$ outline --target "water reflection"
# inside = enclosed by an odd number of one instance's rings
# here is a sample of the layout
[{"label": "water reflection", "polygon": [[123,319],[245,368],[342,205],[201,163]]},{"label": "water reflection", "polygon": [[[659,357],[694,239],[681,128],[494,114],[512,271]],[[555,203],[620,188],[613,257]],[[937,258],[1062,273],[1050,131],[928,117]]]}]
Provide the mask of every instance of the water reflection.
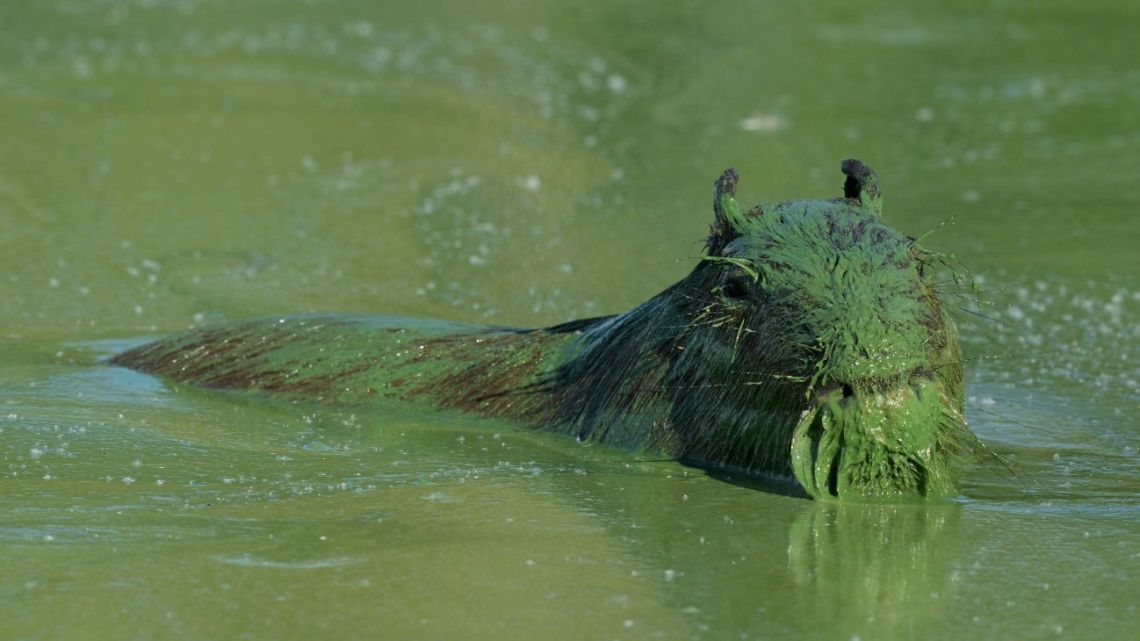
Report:
[{"label": "water reflection", "polygon": [[953,504],[929,505],[892,505],[815,503],[793,522],[788,533],[788,565],[790,576],[805,610],[838,623],[840,629],[856,629],[873,625],[878,637],[886,630],[903,632],[916,629],[940,610],[943,593],[954,584],[953,566],[960,553],[960,538],[951,534],[959,530],[961,506]]},{"label": "water reflection", "polygon": [[600,520],[607,536],[621,541],[625,563],[654,584],[666,609],[684,612],[694,634],[711,638],[798,638],[822,636],[846,639],[926,638],[928,631],[941,629],[964,616],[961,604],[981,589],[974,577],[980,547],[1001,548],[1007,532],[991,536],[970,521],[970,511],[962,503],[862,504],[823,503],[790,496],[777,488],[764,489],[674,463],[654,462],[620,464],[580,451],[578,473],[553,473],[532,479],[534,488],[548,489],[557,501]]}]

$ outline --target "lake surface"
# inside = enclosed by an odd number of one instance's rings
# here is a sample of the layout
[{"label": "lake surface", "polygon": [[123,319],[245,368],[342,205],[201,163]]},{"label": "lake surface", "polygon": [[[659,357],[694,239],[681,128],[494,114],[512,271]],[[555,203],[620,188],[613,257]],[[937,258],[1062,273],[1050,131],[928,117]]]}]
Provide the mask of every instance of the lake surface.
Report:
[{"label": "lake surface", "polygon": [[[51,0],[0,4],[0,630],[1,639],[241,638],[246,639],[1123,639],[1135,636],[1140,569],[1140,280],[1136,248],[1140,237],[1140,6],[1133,2],[975,2],[911,9],[890,2],[736,3],[585,2],[393,3],[350,1]],[[530,327],[625,310],[691,270],[710,220],[710,183],[727,166],[739,168],[744,203],[840,195],[839,160],[854,155],[879,170],[891,224],[957,259],[969,282],[948,285],[968,356],[969,423],[1007,465],[983,461],[966,474],[959,499],[938,505],[835,506],[774,494],[686,467],[452,414],[353,413],[189,390],[99,363],[101,358],[149,337],[219,320],[308,311],[373,312]]]}]

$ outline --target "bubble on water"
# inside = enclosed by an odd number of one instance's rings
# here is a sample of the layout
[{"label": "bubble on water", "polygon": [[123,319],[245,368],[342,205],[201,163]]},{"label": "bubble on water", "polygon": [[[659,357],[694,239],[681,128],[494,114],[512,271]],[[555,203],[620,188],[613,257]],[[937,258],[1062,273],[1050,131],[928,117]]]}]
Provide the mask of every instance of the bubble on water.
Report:
[{"label": "bubble on water", "polygon": [[740,121],[740,128],[746,131],[755,132],[776,132],[787,128],[788,124],[787,120],[779,114],[771,113],[767,114],[763,113],[754,113]]},{"label": "bubble on water", "polygon": [[599,80],[592,74],[583,70],[578,75],[579,84],[588,91],[593,92],[598,90],[600,86]]},{"label": "bubble on water", "polygon": [[375,29],[371,22],[364,20],[356,20],[345,25],[345,31],[351,35],[363,38],[365,38],[372,35]]},{"label": "bubble on water", "polygon": [[90,78],[94,72],[94,68],[90,60],[84,56],[78,56],[72,60],[72,69],[74,74],[78,77],[83,79]]}]

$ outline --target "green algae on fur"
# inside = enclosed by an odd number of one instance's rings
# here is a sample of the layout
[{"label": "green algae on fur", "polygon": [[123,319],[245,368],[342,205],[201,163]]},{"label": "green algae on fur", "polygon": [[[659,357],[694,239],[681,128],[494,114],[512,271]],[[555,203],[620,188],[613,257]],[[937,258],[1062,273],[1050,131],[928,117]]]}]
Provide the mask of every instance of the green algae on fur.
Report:
[{"label": "green algae on fur", "polygon": [[666,455],[703,466],[723,466],[760,474],[793,476],[811,497],[848,499],[934,497],[952,494],[955,461],[981,447],[964,422],[961,358],[956,331],[927,272],[941,259],[881,221],[882,196],[876,173],[858,160],[841,164],[846,178],[843,198],[764,204],[742,211],[735,200],[737,173],[729,169],[714,183],[714,216],[703,257],[688,276],[625,314],[581,320],[541,329],[498,328],[384,317],[299,316],[238,322],[189,331],[119,354],[110,362],[201,387],[254,390],[296,399],[356,406],[401,402],[456,409],[519,420],[527,425],[589,441]]}]

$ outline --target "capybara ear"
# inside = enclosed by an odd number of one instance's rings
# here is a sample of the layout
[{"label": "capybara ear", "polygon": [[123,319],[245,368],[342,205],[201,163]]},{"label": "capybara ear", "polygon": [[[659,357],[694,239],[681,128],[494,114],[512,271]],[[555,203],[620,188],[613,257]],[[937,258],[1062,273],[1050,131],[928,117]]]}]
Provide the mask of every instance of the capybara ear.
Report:
[{"label": "capybara ear", "polygon": [[735,169],[731,168],[724,171],[713,184],[713,199],[714,219],[710,227],[710,233],[706,241],[707,254],[712,255],[719,255],[726,245],[741,234],[745,218],[735,200],[736,187],[739,176]]},{"label": "capybara ear", "polygon": [[862,204],[863,208],[877,215],[881,214],[883,198],[876,173],[868,166],[856,159],[845,159],[841,165],[841,172],[847,176],[844,185],[844,194],[846,198],[857,200]]}]

